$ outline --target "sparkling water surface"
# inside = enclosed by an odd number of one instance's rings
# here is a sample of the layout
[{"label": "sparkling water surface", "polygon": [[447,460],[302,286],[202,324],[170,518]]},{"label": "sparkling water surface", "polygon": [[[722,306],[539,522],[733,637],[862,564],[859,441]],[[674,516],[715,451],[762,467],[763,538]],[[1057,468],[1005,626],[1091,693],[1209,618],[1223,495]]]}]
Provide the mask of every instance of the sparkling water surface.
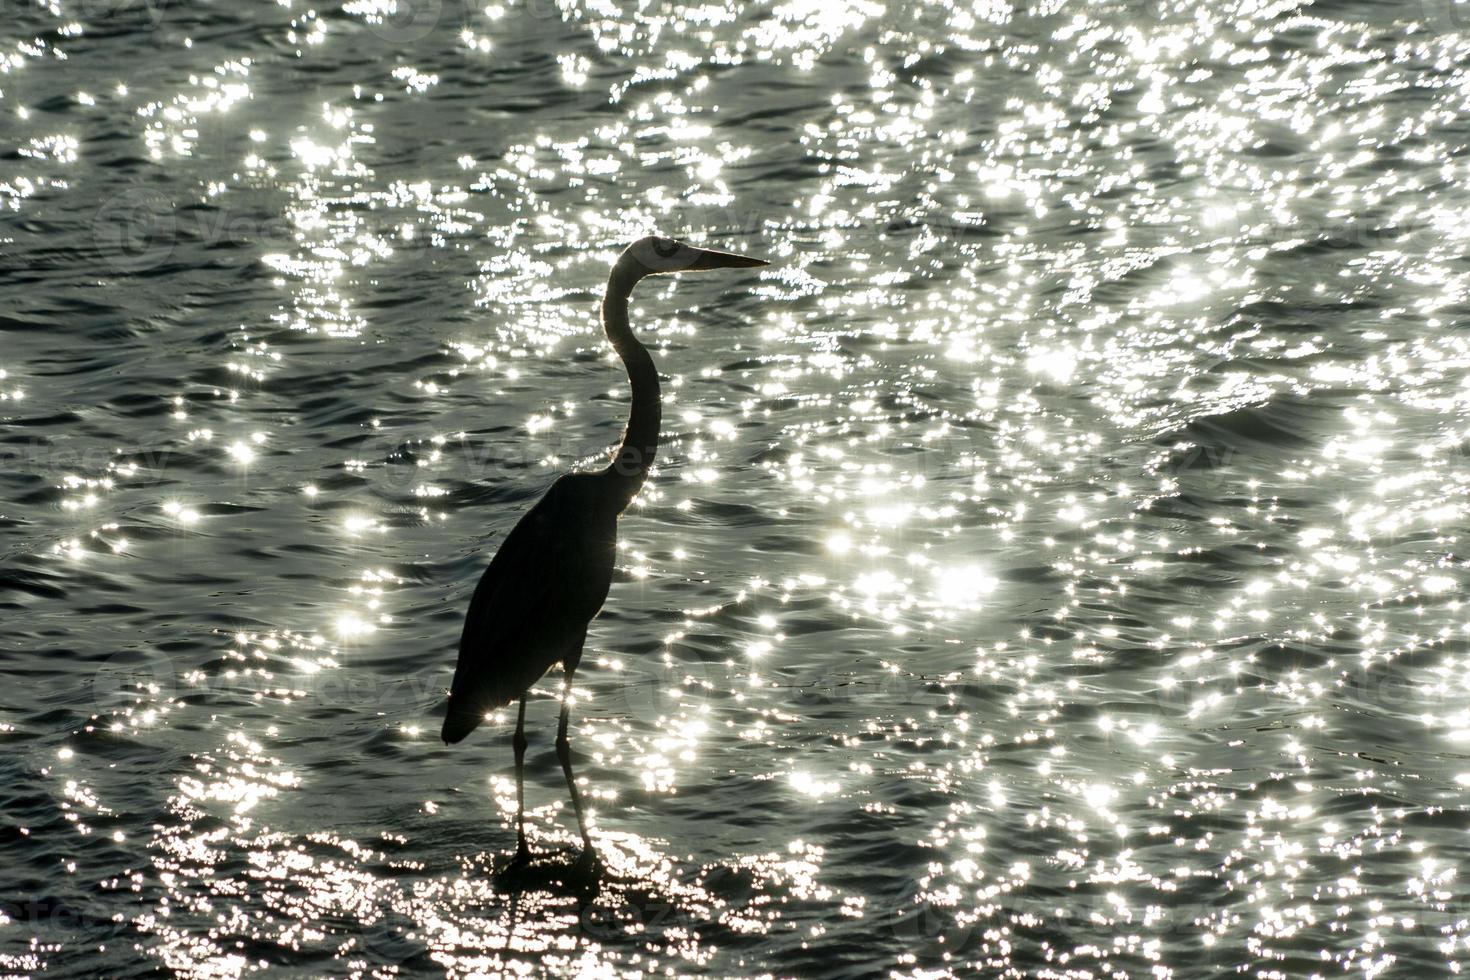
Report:
[{"label": "sparkling water surface", "polygon": [[[1470,663],[1461,534],[1470,494],[1469,12],[1443,2],[593,2],[20,0],[0,19],[0,746],[0,976],[386,976],[1425,977],[1455,973],[1470,952]],[[770,258],[770,268],[645,281],[632,312],[665,377],[664,444],[656,474],[622,522],[619,568],[576,679],[572,746],[609,876],[599,893],[502,886],[491,873],[515,846],[509,711],[454,748],[436,738],[469,591],[506,532],[559,472],[601,465],[622,431],[627,383],[595,317],[609,263],[628,240],[652,231]],[[578,839],[554,752],[555,676],[530,704],[527,796],[532,848],[570,860]]]}]

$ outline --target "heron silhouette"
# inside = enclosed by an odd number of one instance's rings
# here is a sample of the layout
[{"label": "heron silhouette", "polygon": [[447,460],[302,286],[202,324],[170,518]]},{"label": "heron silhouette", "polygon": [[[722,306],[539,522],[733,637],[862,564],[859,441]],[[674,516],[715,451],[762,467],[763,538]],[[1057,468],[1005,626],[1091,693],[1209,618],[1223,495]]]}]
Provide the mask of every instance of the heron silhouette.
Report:
[{"label": "heron silhouette", "polygon": [[461,742],[492,711],[519,699],[514,748],[517,795],[517,849],[513,865],[523,865],[530,857],[524,830],[525,707],[530,688],[558,662],[563,670],[563,694],[555,744],[585,845],[575,867],[585,872],[598,868],[596,852],[585,823],[579,792],[572,772],[568,726],[573,674],[580,663],[587,627],[607,598],[615,559],[617,520],[642,488],[656,455],[661,427],[660,385],[653,359],[629,327],[628,300],[635,285],[647,275],[765,266],[765,261],[731,253],[700,248],[669,238],[645,237],[625,248],[612,268],[603,299],[602,318],[605,334],[626,366],[633,398],[624,438],[608,467],[596,472],[572,472],[559,477],[509,533],[478,584],[468,610],[442,734],[445,743]]}]

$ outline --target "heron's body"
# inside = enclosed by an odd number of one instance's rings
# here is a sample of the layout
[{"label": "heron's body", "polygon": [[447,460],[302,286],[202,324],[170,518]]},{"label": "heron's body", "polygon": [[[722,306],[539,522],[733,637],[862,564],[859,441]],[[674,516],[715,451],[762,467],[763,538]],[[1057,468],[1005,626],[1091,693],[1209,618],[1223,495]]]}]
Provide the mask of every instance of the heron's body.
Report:
[{"label": "heron's body", "polygon": [[611,273],[602,308],[603,329],[627,368],[633,400],[623,442],[609,465],[599,472],[562,475],[510,532],[476,588],[467,615],[442,735],[446,743],[457,743],[477,727],[490,712],[520,699],[515,740],[518,806],[518,861],[527,858],[523,818],[524,724],[527,692],[550,669],[559,663],[564,671],[564,693],[556,744],[584,841],[583,860],[590,866],[596,861],[571,770],[567,727],[572,675],[579,664],[587,627],[608,596],[615,556],[617,521],[643,485],[657,450],[661,419],[660,385],[651,357],[633,334],[628,319],[628,298],[637,281],[649,274],[766,265],[764,261],[692,247],[669,239],[642,238],[622,253]]},{"label": "heron's body", "polygon": [[578,666],[587,625],[603,605],[610,587],[615,555],[617,514],[597,505],[603,477],[586,472],[562,475],[508,535],[474,592],[465,623],[443,736],[445,742],[459,742],[483,721],[486,713],[516,701],[556,663],[571,671]]}]

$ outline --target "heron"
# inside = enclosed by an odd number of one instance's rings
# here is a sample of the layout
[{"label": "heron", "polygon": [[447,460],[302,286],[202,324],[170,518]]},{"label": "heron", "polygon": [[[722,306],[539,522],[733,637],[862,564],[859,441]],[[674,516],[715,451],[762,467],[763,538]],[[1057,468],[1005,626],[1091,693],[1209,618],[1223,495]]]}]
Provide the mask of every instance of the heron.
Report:
[{"label": "heron", "polygon": [[601,308],[603,330],[628,372],[632,405],[622,441],[605,469],[562,474],[510,531],[474,590],[464,625],[442,733],[445,744],[458,743],[483,722],[489,713],[519,700],[513,744],[517,802],[517,849],[511,865],[524,865],[530,858],[524,823],[525,710],[530,689],[558,663],[562,670],[562,696],[555,744],[584,846],[575,866],[586,873],[599,867],[573,774],[568,729],[573,677],[579,664],[589,623],[602,607],[609,591],[615,557],[618,519],[638,494],[656,457],[661,427],[660,384],[652,356],[635,336],[629,322],[628,302],[635,285],[648,275],[766,266],[765,260],[695,246],[670,238],[651,236],[635,241],[620,254],[610,271]]}]

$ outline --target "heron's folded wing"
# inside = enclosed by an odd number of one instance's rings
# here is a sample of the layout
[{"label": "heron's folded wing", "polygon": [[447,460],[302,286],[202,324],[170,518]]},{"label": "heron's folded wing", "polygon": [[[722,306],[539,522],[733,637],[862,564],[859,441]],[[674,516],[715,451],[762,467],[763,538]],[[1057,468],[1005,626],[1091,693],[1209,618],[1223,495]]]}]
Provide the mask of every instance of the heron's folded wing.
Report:
[{"label": "heron's folded wing", "polygon": [[473,595],[460,642],[459,656],[443,733],[446,742],[456,742],[474,729],[488,712],[513,702],[540,678],[555,660],[546,658],[536,633],[555,619],[550,608],[558,575],[560,547],[557,537],[560,523],[556,518],[558,495],[556,485],[512,530],[484,574]]}]

